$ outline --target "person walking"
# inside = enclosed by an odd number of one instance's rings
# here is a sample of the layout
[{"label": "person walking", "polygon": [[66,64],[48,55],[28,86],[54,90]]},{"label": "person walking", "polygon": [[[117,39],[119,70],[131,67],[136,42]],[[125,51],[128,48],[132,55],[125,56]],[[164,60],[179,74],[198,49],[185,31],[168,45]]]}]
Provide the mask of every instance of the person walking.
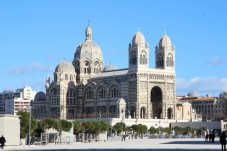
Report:
[{"label": "person walking", "polygon": [[220,136],[220,140],[222,151],[226,151],[226,137],[227,137],[225,133],[225,131],[223,131]]},{"label": "person walking", "polygon": [[208,132],[205,137],[205,142],[207,142],[209,137]]},{"label": "person walking", "polygon": [[2,135],[0,138],[0,143],[3,150],[5,145],[6,140],[4,136]]},{"label": "person walking", "polygon": [[211,136],[212,136],[212,143],[214,143],[215,135],[214,131]]}]

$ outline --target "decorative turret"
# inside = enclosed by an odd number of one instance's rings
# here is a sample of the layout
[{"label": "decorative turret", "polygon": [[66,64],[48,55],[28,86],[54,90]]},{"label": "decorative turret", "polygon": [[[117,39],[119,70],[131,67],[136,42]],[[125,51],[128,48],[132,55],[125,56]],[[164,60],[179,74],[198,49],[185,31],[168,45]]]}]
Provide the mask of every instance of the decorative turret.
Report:
[{"label": "decorative turret", "polygon": [[142,69],[144,68],[148,68],[149,64],[149,46],[145,39],[143,34],[139,31],[133,36],[132,42],[129,45],[129,49],[128,47],[129,53],[129,69],[136,70]]},{"label": "decorative turret", "polygon": [[48,77],[50,76],[46,77],[46,84],[45,85],[46,89],[49,88],[50,84],[50,77]]},{"label": "decorative turret", "polygon": [[156,63],[155,61],[156,65],[156,68],[161,69],[175,69],[175,48],[171,41],[171,40],[167,34],[166,36],[166,32],[160,40],[159,43],[158,47],[157,45],[155,49],[156,57],[155,56]]}]

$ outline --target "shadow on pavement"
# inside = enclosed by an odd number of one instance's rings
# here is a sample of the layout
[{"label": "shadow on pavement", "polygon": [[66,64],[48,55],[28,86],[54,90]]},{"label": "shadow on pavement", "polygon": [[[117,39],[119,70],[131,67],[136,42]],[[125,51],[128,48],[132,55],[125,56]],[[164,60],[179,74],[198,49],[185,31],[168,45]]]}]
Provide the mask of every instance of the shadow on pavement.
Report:
[{"label": "shadow on pavement", "polygon": [[[215,149],[124,149],[118,148],[120,149],[42,149],[42,151],[219,151],[221,150]],[[34,150],[29,150],[32,151],[37,151],[33,149]],[[13,150],[16,151],[18,150]]]},{"label": "shadow on pavement", "polygon": [[187,144],[202,145],[220,145],[220,143],[218,142],[213,142],[215,143],[210,142],[200,141],[170,141],[172,142],[162,143],[163,144]]}]

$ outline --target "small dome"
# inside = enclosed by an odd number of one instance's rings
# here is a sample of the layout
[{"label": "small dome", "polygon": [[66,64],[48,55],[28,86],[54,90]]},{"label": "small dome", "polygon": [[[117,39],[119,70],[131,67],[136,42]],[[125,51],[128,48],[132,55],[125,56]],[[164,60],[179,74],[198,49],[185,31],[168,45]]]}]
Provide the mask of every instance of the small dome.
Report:
[{"label": "small dome", "polygon": [[74,66],[70,63],[67,61],[66,60],[62,61],[60,64],[59,63],[55,69],[55,72],[60,73],[62,73],[70,71],[75,71]]},{"label": "small dome", "polygon": [[35,95],[34,101],[44,101],[46,98],[46,96],[44,92],[41,91],[39,92]]},{"label": "small dome", "polygon": [[199,93],[197,92],[191,92],[187,94],[187,96],[192,97],[198,97],[199,95]]},{"label": "small dome", "polygon": [[161,46],[165,46],[167,44],[171,44],[171,40],[168,35],[164,34],[162,38],[160,39],[159,44]]},{"label": "small dome", "polygon": [[110,64],[104,67],[103,71],[107,71],[116,70],[118,69],[118,67],[114,65],[110,62]]},{"label": "small dome", "polygon": [[139,44],[137,43],[145,44],[145,40],[144,35],[140,32],[138,31],[134,36],[132,42],[132,44]]},{"label": "small dome", "polygon": [[120,105],[121,103],[121,105],[125,105],[126,103],[125,99],[121,98],[118,100],[117,99],[117,103]]}]

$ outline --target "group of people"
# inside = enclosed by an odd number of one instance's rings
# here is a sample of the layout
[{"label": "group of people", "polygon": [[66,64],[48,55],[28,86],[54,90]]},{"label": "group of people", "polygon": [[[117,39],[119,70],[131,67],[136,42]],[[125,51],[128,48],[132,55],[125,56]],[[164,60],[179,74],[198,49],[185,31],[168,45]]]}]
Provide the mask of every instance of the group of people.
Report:
[{"label": "group of people", "polygon": [[213,142],[214,144],[215,134],[215,133],[210,134],[212,133],[208,134],[206,134],[205,139],[206,142]]},{"label": "group of people", "polygon": [[0,148],[1,146],[3,150],[5,145],[6,140],[4,136],[2,135],[0,138]]}]

